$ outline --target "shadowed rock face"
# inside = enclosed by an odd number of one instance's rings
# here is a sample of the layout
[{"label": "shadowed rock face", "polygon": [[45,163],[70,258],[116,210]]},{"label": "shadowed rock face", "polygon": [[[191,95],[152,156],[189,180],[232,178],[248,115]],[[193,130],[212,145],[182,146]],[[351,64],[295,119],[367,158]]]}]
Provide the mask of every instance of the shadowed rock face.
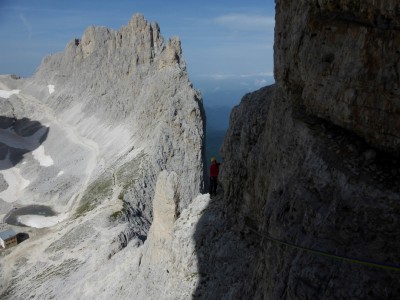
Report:
[{"label": "shadowed rock face", "polygon": [[[400,234],[400,221],[397,215],[400,210],[399,170],[400,166],[396,157],[373,148],[358,136],[325,120],[313,117],[291,107],[286,94],[276,85],[272,99],[266,96],[264,107],[268,107],[265,126],[252,125],[247,116],[260,117],[260,108],[246,104],[252,99],[257,103],[262,91],[246,96],[246,100],[232,113],[231,125],[222,149],[224,162],[221,174],[228,227],[242,237],[241,245],[257,245],[250,255],[246,252],[236,264],[238,269],[246,259],[252,270],[242,268],[246,273],[239,296],[251,299],[265,297],[274,299],[323,298],[339,297],[350,298],[378,297],[386,293],[390,298],[400,294],[396,282],[400,279],[397,272],[327,258],[311,252],[298,250],[298,246],[341,256],[376,262],[398,264],[398,240],[392,238]],[[210,270],[211,262],[203,258],[201,265]],[[228,275],[226,270],[219,270],[215,273],[223,277]],[[287,247],[270,239],[270,238],[293,245]],[[215,250],[224,245],[213,245]]]},{"label": "shadowed rock face", "polygon": [[302,106],[310,113],[353,131],[377,147],[396,153],[400,152],[400,102],[400,52],[398,48],[400,41],[400,14],[398,1],[357,1],[349,0],[337,2],[331,1],[302,1],[277,1],[276,9],[275,72],[276,80],[285,88],[295,93],[291,99],[295,105]]},{"label": "shadowed rock face", "polygon": [[[220,298],[265,299],[390,299],[399,297],[399,272],[331,258],[298,248],[302,247],[344,257],[395,265],[399,265],[400,208],[399,119],[400,121],[398,56],[399,7],[396,1],[387,1],[384,5],[375,1],[283,1],[276,1],[275,54],[275,69],[276,85],[245,96],[239,106],[233,110],[229,128],[222,149],[223,163],[221,173],[226,217],[225,230],[217,230],[216,237],[204,237],[207,212],[198,224],[196,241],[199,248],[199,265],[203,276],[195,294],[199,297],[210,298],[212,289]],[[237,261],[230,261],[229,266],[214,267],[219,261],[233,255],[238,256]],[[223,287],[208,282],[206,278],[215,278]],[[229,251],[227,239],[237,245]],[[236,252],[244,246],[250,250],[240,253]],[[230,269],[242,273],[241,278]],[[233,232],[235,238],[227,238]]]}]

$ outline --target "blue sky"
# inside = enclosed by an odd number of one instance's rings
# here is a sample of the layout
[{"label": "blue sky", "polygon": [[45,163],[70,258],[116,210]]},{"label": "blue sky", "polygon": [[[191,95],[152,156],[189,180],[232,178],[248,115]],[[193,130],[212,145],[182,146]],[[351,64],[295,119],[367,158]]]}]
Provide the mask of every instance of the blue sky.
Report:
[{"label": "blue sky", "polygon": [[12,73],[26,77],[31,76],[46,55],[64,50],[69,41],[76,37],[80,38],[87,27],[91,25],[107,26],[116,30],[127,23],[134,13],[141,12],[147,20],[159,23],[164,38],[179,36],[182,42],[183,54],[186,61],[190,78],[196,88],[202,92],[206,105],[212,106],[237,104],[245,92],[252,91],[273,82],[273,60],[274,14],[275,0],[205,0],[201,1],[131,0],[105,1],[71,0],[67,1],[47,0],[0,0],[0,74]]}]

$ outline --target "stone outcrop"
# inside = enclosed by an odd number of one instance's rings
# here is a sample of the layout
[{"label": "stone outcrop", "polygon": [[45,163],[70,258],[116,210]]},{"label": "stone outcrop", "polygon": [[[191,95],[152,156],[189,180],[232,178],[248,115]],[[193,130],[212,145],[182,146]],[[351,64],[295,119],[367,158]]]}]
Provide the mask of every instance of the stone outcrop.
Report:
[{"label": "stone outcrop", "polygon": [[179,198],[177,191],[177,184],[179,177],[173,172],[169,173],[164,171],[158,177],[153,204],[154,218],[145,244],[139,248],[140,252],[139,261],[137,265],[132,266],[133,277],[129,288],[122,291],[116,291],[119,298],[152,299],[235,299],[240,298],[241,291],[246,288],[247,283],[244,279],[251,275],[254,265],[252,261],[256,249],[254,245],[245,241],[233,231],[227,231],[226,220],[223,210],[223,202],[219,196],[211,200],[208,194],[197,196],[190,204],[178,217],[177,213]]},{"label": "stone outcrop", "polygon": [[176,173],[163,171],[158,178],[153,203],[154,218],[145,244],[140,249],[140,260],[134,271],[134,278],[129,288],[121,293],[126,293],[121,298],[126,298],[128,292],[129,298],[142,299],[190,299],[199,277],[196,253],[196,245],[192,237],[195,233],[196,225],[208,203],[209,197],[205,195],[198,195],[187,208],[183,210],[178,219],[179,202],[180,198],[177,189],[179,178]]},{"label": "stone outcrop", "polygon": [[[400,272],[381,267],[363,265],[360,261],[398,266],[400,193],[399,135],[398,84],[398,7],[395,1],[381,5],[375,1],[287,1],[276,1],[275,54],[275,69],[276,85],[245,96],[241,104],[232,112],[230,127],[222,149],[224,161],[221,178],[229,228],[238,234],[243,234],[243,243],[256,243],[257,250],[253,254],[251,275],[243,279],[245,283],[238,297],[249,299],[338,299],[397,298],[400,294],[398,286]],[[313,250],[338,256],[334,259],[314,252]]]},{"label": "stone outcrop", "polygon": [[173,227],[178,215],[179,203],[179,197],[177,193],[178,176],[173,171],[170,175],[165,171],[160,173],[158,178],[153,203],[153,213],[154,219],[149,234],[149,239],[145,246],[147,250],[143,251],[146,253],[145,261],[143,258],[143,263],[158,265],[162,262],[167,261],[171,251],[172,243]]}]

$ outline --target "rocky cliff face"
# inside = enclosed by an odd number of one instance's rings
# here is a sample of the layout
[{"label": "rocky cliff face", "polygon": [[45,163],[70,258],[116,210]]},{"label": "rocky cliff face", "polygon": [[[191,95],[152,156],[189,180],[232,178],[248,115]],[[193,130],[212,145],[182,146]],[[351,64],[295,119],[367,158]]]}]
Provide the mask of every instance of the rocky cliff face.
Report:
[{"label": "rocky cliff face", "polygon": [[378,2],[374,1],[347,1],[338,2],[328,1],[279,1],[276,7],[278,28],[276,32],[275,53],[275,73],[277,81],[283,82],[293,90],[297,88],[298,99],[294,99],[297,105],[303,105],[307,111],[313,115],[326,119],[344,128],[351,130],[375,146],[395,153],[399,152],[399,108],[398,99],[400,95],[400,54],[398,50],[400,22],[399,3],[395,1]]},{"label": "rocky cliff face", "polygon": [[[382,5],[374,1],[276,1],[275,68],[276,85],[246,96],[239,107],[232,112],[230,126],[222,151],[224,159],[222,179],[228,221],[237,233],[247,233],[244,241],[257,244],[252,274],[245,281],[241,296],[246,298],[291,299],[381,299],[399,298],[399,272],[375,266],[366,266],[356,260],[398,265],[398,254],[400,229],[399,150],[398,122],[400,114],[398,107],[399,92],[398,13],[399,6],[393,1]],[[335,259],[325,257],[321,252],[337,255]]]}]

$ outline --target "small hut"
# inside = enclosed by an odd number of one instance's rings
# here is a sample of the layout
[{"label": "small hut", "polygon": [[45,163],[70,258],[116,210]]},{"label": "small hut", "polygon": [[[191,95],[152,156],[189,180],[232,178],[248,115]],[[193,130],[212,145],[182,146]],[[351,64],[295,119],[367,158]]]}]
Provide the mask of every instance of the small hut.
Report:
[{"label": "small hut", "polygon": [[17,236],[14,230],[12,229],[6,229],[8,230],[1,231],[0,234],[0,248],[8,248],[17,245]]}]

